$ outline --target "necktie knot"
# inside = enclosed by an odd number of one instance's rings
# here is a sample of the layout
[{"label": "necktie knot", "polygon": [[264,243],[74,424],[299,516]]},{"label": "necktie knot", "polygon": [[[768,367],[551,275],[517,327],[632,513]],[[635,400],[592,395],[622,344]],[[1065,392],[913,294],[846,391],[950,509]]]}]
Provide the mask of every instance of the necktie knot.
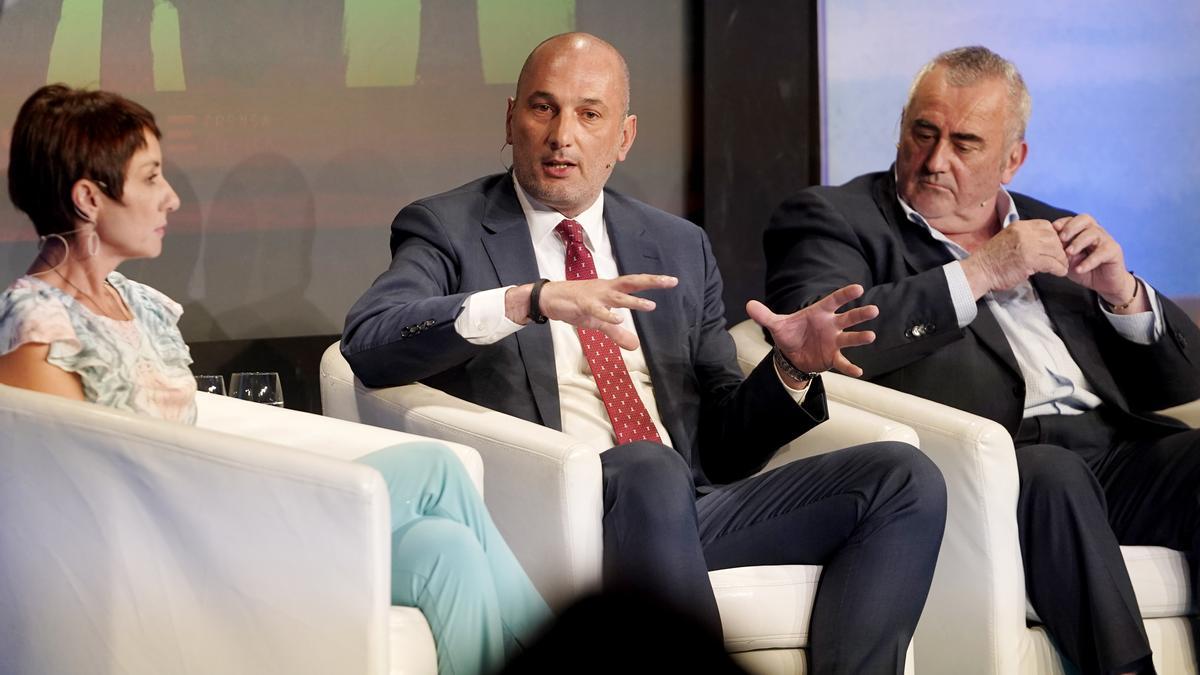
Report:
[{"label": "necktie knot", "polygon": [[555,227],[555,231],[560,237],[568,248],[574,245],[584,243],[582,226],[577,222],[571,219],[564,219]]}]

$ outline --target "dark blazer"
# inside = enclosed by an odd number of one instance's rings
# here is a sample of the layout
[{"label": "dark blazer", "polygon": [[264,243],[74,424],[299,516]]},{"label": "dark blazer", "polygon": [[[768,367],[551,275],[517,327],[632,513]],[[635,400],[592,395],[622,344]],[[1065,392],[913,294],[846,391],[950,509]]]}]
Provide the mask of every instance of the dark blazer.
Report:
[{"label": "dark blazer", "polygon": [[[881,315],[865,327],[878,332],[874,344],[846,351],[847,357],[862,367],[868,380],[993,419],[1015,433],[1023,413],[1025,384],[1008,341],[984,300],[979,300],[977,319],[960,330],[942,267],[954,257],[923,228],[908,221],[897,200],[892,171],[861,176],[841,187],[812,187],[785,201],[775,213],[763,238],[767,258],[767,302],[776,312],[793,311],[848,283],[861,283],[868,290],[858,304],[875,303]],[[1096,294],[1064,278],[1040,273],[1031,278],[1055,329],[1103,402],[1127,421],[1176,428],[1176,424],[1149,412],[1200,397],[1200,330],[1179,307],[1161,296],[1166,332],[1156,343],[1143,347],[1121,338],[1102,314]],[[1011,193],[1018,211],[1023,219],[1052,219],[1071,214],[1020,194]]]},{"label": "dark blazer", "polygon": [[[378,387],[419,381],[475,403],[559,430],[561,423],[553,347],[549,324],[531,324],[492,345],[475,346],[458,335],[453,326],[464,300],[474,292],[535,281],[539,275],[529,231],[509,174],[493,175],[404,207],[393,221],[391,235],[392,263],[348,313],[341,350],[362,383]],[[606,190],[604,216],[621,273],[670,274],[680,278],[677,288],[642,293],[658,304],[653,312],[633,312],[635,325],[649,367],[659,412],[673,445],[690,465],[697,485],[730,482],[758,471],[778,448],[826,418],[824,394],[818,383],[799,410],[779,381],[768,358],[743,383],[734,345],[725,327],[721,279],[706,234],[692,223]]]}]

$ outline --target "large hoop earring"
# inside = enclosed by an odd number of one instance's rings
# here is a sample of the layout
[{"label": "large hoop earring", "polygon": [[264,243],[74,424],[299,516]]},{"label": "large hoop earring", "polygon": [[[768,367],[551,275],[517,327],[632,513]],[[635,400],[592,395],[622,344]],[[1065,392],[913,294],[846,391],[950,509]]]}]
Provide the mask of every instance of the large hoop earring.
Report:
[{"label": "large hoop earring", "polygon": [[49,265],[50,261],[43,255],[46,243],[51,239],[55,239],[62,243],[64,250],[63,255],[61,259],[47,270],[34,273],[34,276],[54,272],[65,263],[70,254],[70,247],[69,243],[65,237],[57,233],[39,237],[37,251],[38,249],[38,258],[42,260],[45,264]]},{"label": "large hoop earring", "polygon": [[89,235],[87,247],[87,257],[89,258],[97,255],[99,248],[99,237],[95,229],[95,225],[89,230],[85,230],[84,233]]}]

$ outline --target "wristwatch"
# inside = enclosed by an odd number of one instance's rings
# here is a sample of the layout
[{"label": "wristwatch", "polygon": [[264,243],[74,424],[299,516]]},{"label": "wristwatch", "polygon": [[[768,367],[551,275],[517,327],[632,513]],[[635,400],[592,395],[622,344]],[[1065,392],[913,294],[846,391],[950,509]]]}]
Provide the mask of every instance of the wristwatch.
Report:
[{"label": "wristwatch", "polygon": [[543,278],[534,283],[530,296],[528,318],[535,323],[542,324],[546,323],[548,319],[541,311],[540,306],[540,296],[543,286],[550,280]]},{"label": "wristwatch", "polygon": [[786,358],[778,347],[773,347],[773,362],[778,369],[788,376],[796,380],[803,382],[807,382],[817,377],[821,373],[817,372],[809,372],[799,369]]}]

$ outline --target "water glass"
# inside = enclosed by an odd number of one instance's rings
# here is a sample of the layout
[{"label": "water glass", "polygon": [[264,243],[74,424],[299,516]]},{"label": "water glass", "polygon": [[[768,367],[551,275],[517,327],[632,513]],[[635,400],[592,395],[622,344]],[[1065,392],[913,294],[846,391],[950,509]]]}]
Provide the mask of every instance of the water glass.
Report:
[{"label": "water glass", "polygon": [[241,372],[232,374],[230,381],[230,395],[236,398],[281,407],[285,404],[278,372]]},{"label": "water glass", "polygon": [[196,375],[195,378],[198,391],[211,393],[223,396],[227,393],[224,377],[221,375]]}]

